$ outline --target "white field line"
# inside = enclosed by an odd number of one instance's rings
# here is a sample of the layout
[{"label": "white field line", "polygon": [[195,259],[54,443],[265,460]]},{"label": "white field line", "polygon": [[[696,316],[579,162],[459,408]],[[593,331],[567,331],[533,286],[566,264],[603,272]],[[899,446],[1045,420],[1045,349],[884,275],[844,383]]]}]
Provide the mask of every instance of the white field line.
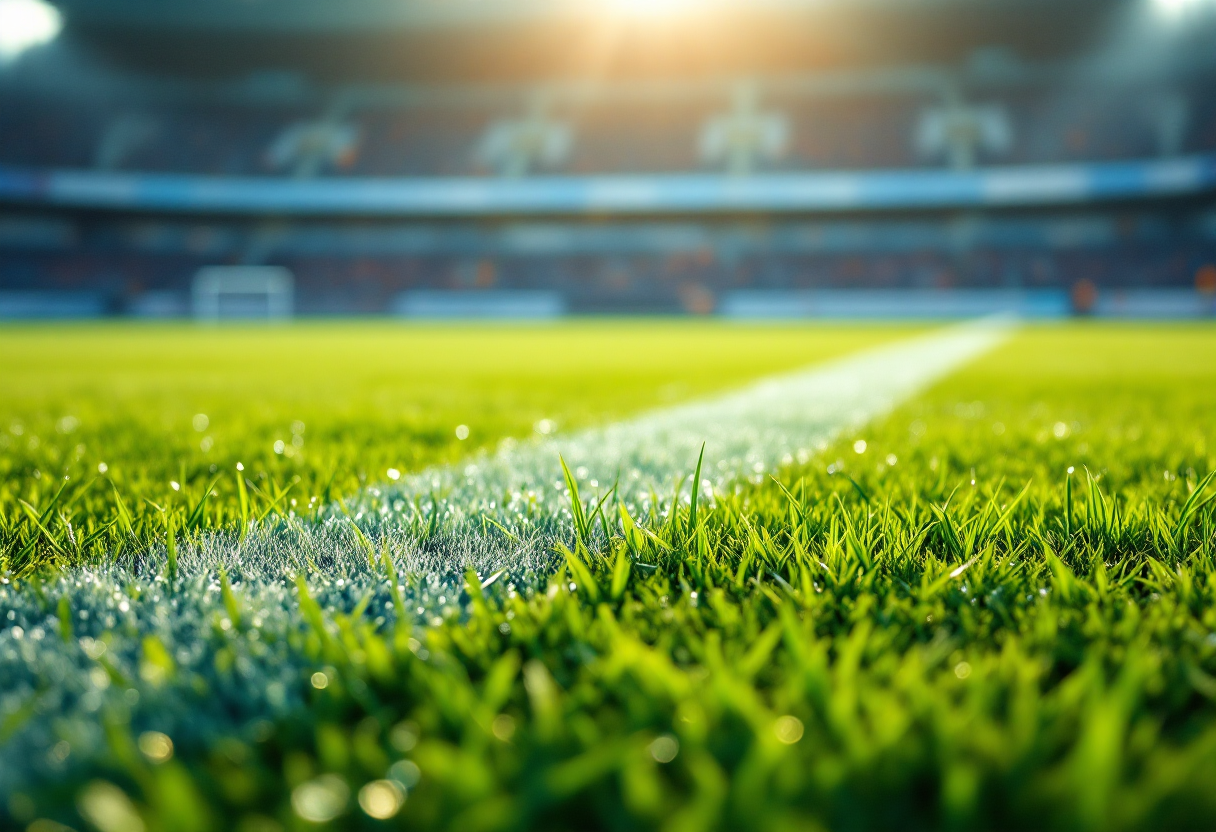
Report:
[{"label": "white field line", "polygon": [[[842,432],[862,426],[1004,339],[1013,325],[1006,319],[984,319],[879,347],[801,371],[771,377],[735,392],[650,412],[625,421],[564,436],[503,443],[496,452],[482,454],[462,464],[431,468],[395,483],[368,488],[345,505],[362,531],[405,555],[409,568],[422,572],[452,572],[471,565],[478,569],[541,569],[550,558],[553,538],[570,536],[569,505],[559,461],[563,457],[578,481],[583,498],[605,495],[615,485],[616,496],[633,509],[647,511],[656,500],[668,505],[681,478],[692,474],[703,442],[706,457],[700,485],[704,497],[759,480],[785,463],[804,462]],[[317,525],[275,520],[238,545],[232,535],[216,535],[184,554],[185,569],[209,571],[222,564],[249,577],[275,578],[304,566],[307,557],[330,568],[367,562],[364,553],[344,558],[339,538],[350,523],[335,507]],[[485,517],[514,532],[516,541],[494,530]]]},{"label": "white field line", "polygon": [[645,505],[653,493],[669,499],[679,477],[692,475],[703,442],[706,466],[701,487],[706,497],[747,477],[757,482],[764,474],[796,460],[803,463],[843,431],[862,426],[1001,341],[1011,326],[1004,319],[986,319],[873,349],[804,370],[764,379],[746,388],[710,398],[646,413],[632,419],[562,437],[505,444],[494,454],[485,454],[464,464],[433,469],[405,479],[402,483],[366,491],[354,505],[367,514],[374,499],[383,526],[393,526],[396,518],[438,495],[454,510],[490,514],[502,520],[559,513],[568,502],[558,456],[574,471],[584,497],[616,485],[624,502]]}]

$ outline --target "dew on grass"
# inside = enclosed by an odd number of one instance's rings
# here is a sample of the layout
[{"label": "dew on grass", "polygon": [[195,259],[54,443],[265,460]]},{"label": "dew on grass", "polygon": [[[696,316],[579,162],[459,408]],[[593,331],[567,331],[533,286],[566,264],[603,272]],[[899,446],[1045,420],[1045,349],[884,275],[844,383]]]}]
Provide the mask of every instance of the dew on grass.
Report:
[{"label": "dew on grass", "polygon": [[654,739],[649,746],[649,751],[653,759],[657,762],[664,764],[669,763],[675,759],[679,751],[679,744],[677,739],[673,736],[664,734]]},{"label": "dew on grass", "polygon": [[778,718],[774,724],[774,733],[779,741],[788,745],[796,743],[804,736],[804,725],[797,717],[790,715],[785,715]]},{"label": "dew on grass", "polygon": [[150,761],[158,764],[166,762],[172,758],[174,749],[172,741],[166,734],[156,731],[146,731],[140,734],[138,741],[138,746],[142,754]]},{"label": "dew on grass", "polygon": [[416,746],[419,734],[417,725],[409,721],[403,721],[393,726],[389,733],[390,744],[399,752],[406,753],[412,750]]},{"label": "dew on grass", "polygon": [[359,805],[367,815],[378,820],[386,820],[392,818],[399,812],[405,801],[405,793],[403,788],[393,780],[377,780],[365,784],[360,791],[358,797]]},{"label": "dew on grass", "polygon": [[81,815],[101,832],[143,832],[145,828],[144,822],[128,796],[119,788],[113,784],[103,780],[94,780],[83,789],[77,799],[77,807]]},{"label": "dew on grass", "polygon": [[392,764],[387,774],[388,778],[394,780],[407,790],[411,789],[420,782],[422,773],[418,765],[411,760],[400,760]]},{"label": "dew on grass", "polygon": [[343,812],[349,799],[349,788],[341,778],[333,774],[325,774],[297,786],[292,793],[291,804],[297,815],[304,820],[315,823],[325,823],[332,820]]}]

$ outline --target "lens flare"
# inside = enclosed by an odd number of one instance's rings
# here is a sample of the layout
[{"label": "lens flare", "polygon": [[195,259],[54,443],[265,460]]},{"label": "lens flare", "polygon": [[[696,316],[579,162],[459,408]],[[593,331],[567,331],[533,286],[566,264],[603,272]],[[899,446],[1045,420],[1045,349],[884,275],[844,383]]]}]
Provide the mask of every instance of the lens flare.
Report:
[{"label": "lens flare", "polygon": [[1212,0],[1152,0],[1152,6],[1159,13],[1167,17],[1176,17],[1204,6],[1213,6]]},{"label": "lens flare", "polygon": [[689,0],[607,0],[607,7],[611,12],[625,17],[642,18],[655,18],[670,17],[687,11],[693,8],[694,4]]},{"label": "lens flare", "polygon": [[62,17],[56,8],[40,0],[0,0],[0,60],[10,59],[30,48],[54,40],[62,27]]}]

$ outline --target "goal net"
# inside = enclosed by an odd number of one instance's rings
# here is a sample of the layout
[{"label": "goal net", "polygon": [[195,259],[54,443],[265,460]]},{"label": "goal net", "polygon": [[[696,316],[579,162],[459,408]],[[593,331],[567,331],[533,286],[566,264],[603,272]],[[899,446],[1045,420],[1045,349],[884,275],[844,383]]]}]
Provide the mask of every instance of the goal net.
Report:
[{"label": "goal net", "polygon": [[200,269],[194,278],[192,290],[193,310],[195,317],[201,320],[242,319],[258,319],[281,320],[291,318],[293,311],[294,280],[290,271],[284,267],[262,266],[208,266]]}]

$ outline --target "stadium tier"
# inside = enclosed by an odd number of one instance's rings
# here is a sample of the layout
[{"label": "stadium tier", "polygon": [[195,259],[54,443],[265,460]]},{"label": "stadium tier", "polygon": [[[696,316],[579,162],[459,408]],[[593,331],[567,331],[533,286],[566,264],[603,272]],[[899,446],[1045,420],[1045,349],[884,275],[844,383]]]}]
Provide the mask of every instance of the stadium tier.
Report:
[{"label": "stadium tier", "polygon": [[[533,3],[534,23],[425,16],[365,19],[350,31],[312,31],[306,43],[331,45],[321,59],[301,48],[301,32],[264,15],[238,19],[244,51],[184,6],[132,28],[134,3],[67,4],[76,37],[0,68],[0,315],[186,314],[195,273],[207,265],[275,265],[292,270],[298,313],[382,313],[414,309],[483,309],[510,292],[549,292],[543,310],[760,313],[853,308],[763,292],[979,290],[1056,293],[1013,305],[1033,315],[1073,310],[1205,314],[1216,249],[1216,60],[1204,46],[1211,16],[1138,39],[1144,16],[1123,19],[1065,7],[1035,9],[1057,27],[1054,41],[1017,25],[1006,3],[980,13],[959,0],[941,0],[906,19],[914,30],[965,10],[976,17],[966,53],[945,36],[917,38],[891,27],[875,40],[887,53],[799,54],[807,4],[759,4],[771,37],[772,57],[722,52],[699,69],[646,61],[635,55],[594,72],[572,68],[556,40],[539,47],[532,68],[519,64],[523,34],[560,18],[571,38],[584,30],[560,15],[561,3]],[[394,79],[353,59],[352,42],[373,54],[389,41],[412,53],[434,47],[448,45],[425,71],[400,66]],[[1163,305],[1115,304],[1109,291],[1166,290],[1190,294]],[[415,305],[407,293],[448,291],[477,296],[451,306]],[[209,49],[232,63],[230,74],[200,65]],[[672,37],[663,53],[688,49],[697,27]],[[845,40],[862,22],[832,18],[832,30]],[[872,10],[898,16],[894,5],[874,0]],[[773,20],[786,20],[791,36],[776,37]],[[1096,31],[1130,30],[1097,43]]]},{"label": "stadium tier", "polygon": [[[1186,89],[1153,86],[1118,90],[1088,89],[1068,94],[1053,89],[991,93],[973,105],[950,101],[949,80],[909,70],[838,77],[847,92],[817,86],[812,76],[731,83],[658,85],[631,83],[537,90],[480,88],[401,90],[397,106],[373,105],[374,91],[355,88],[337,92],[329,107],[141,101],[117,105],[10,92],[0,96],[0,163],[8,171],[58,169],[171,173],[197,176],[330,178],[523,176],[527,174],[586,175],[920,169],[1122,161],[1193,155],[1216,151],[1216,94],[1209,85]],[[921,89],[891,90],[899,81]]]},{"label": "stadium tier", "polygon": [[[189,315],[190,284],[199,268],[219,263],[266,263],[287,266],[295,276],[298,314],[370,314],[408,311],[411,292],[451,292],[467,296],[469,314],[482,314],[478,297],[487,292],[547,292],[561,303],[544,302],[541,311],[707,313],[777,316],[817,311],[777,293],[778,303],[758,304],[756,293],[875,289],[938,292],[942,301],[958,290],[993,290],[995,303],[1009,305],[1011,291],[1035,294],[1014,304],[1024,315],[1068,314],[1073,287],[1082,280],[1108,291],[1102,311],[1134,315],[1136,309],[1111,304],[1129,291],[1149,289],[1183,294],[1173,306],[1155,306],[1145,314],[1199,315],[1210,311],[1212,298],[1195,289],[1212,272],[1216,216],[1163,215],[1156,209],[1091,210],[994,216],[920,215],[863,219],[648,219],[643,221],[548,219],[470,222],[300,220],[274,223],[223,220],[97,217],[67,219],[37,214],[15,215],[0,223],[0,242],[5,248],[4,290],[30,314],[35,293],[49,294],[45,314],[124,314],[155,316]],[[531,308],[509,307],[517,316]],[[448,306],[451,315],[466,307]]]}]

